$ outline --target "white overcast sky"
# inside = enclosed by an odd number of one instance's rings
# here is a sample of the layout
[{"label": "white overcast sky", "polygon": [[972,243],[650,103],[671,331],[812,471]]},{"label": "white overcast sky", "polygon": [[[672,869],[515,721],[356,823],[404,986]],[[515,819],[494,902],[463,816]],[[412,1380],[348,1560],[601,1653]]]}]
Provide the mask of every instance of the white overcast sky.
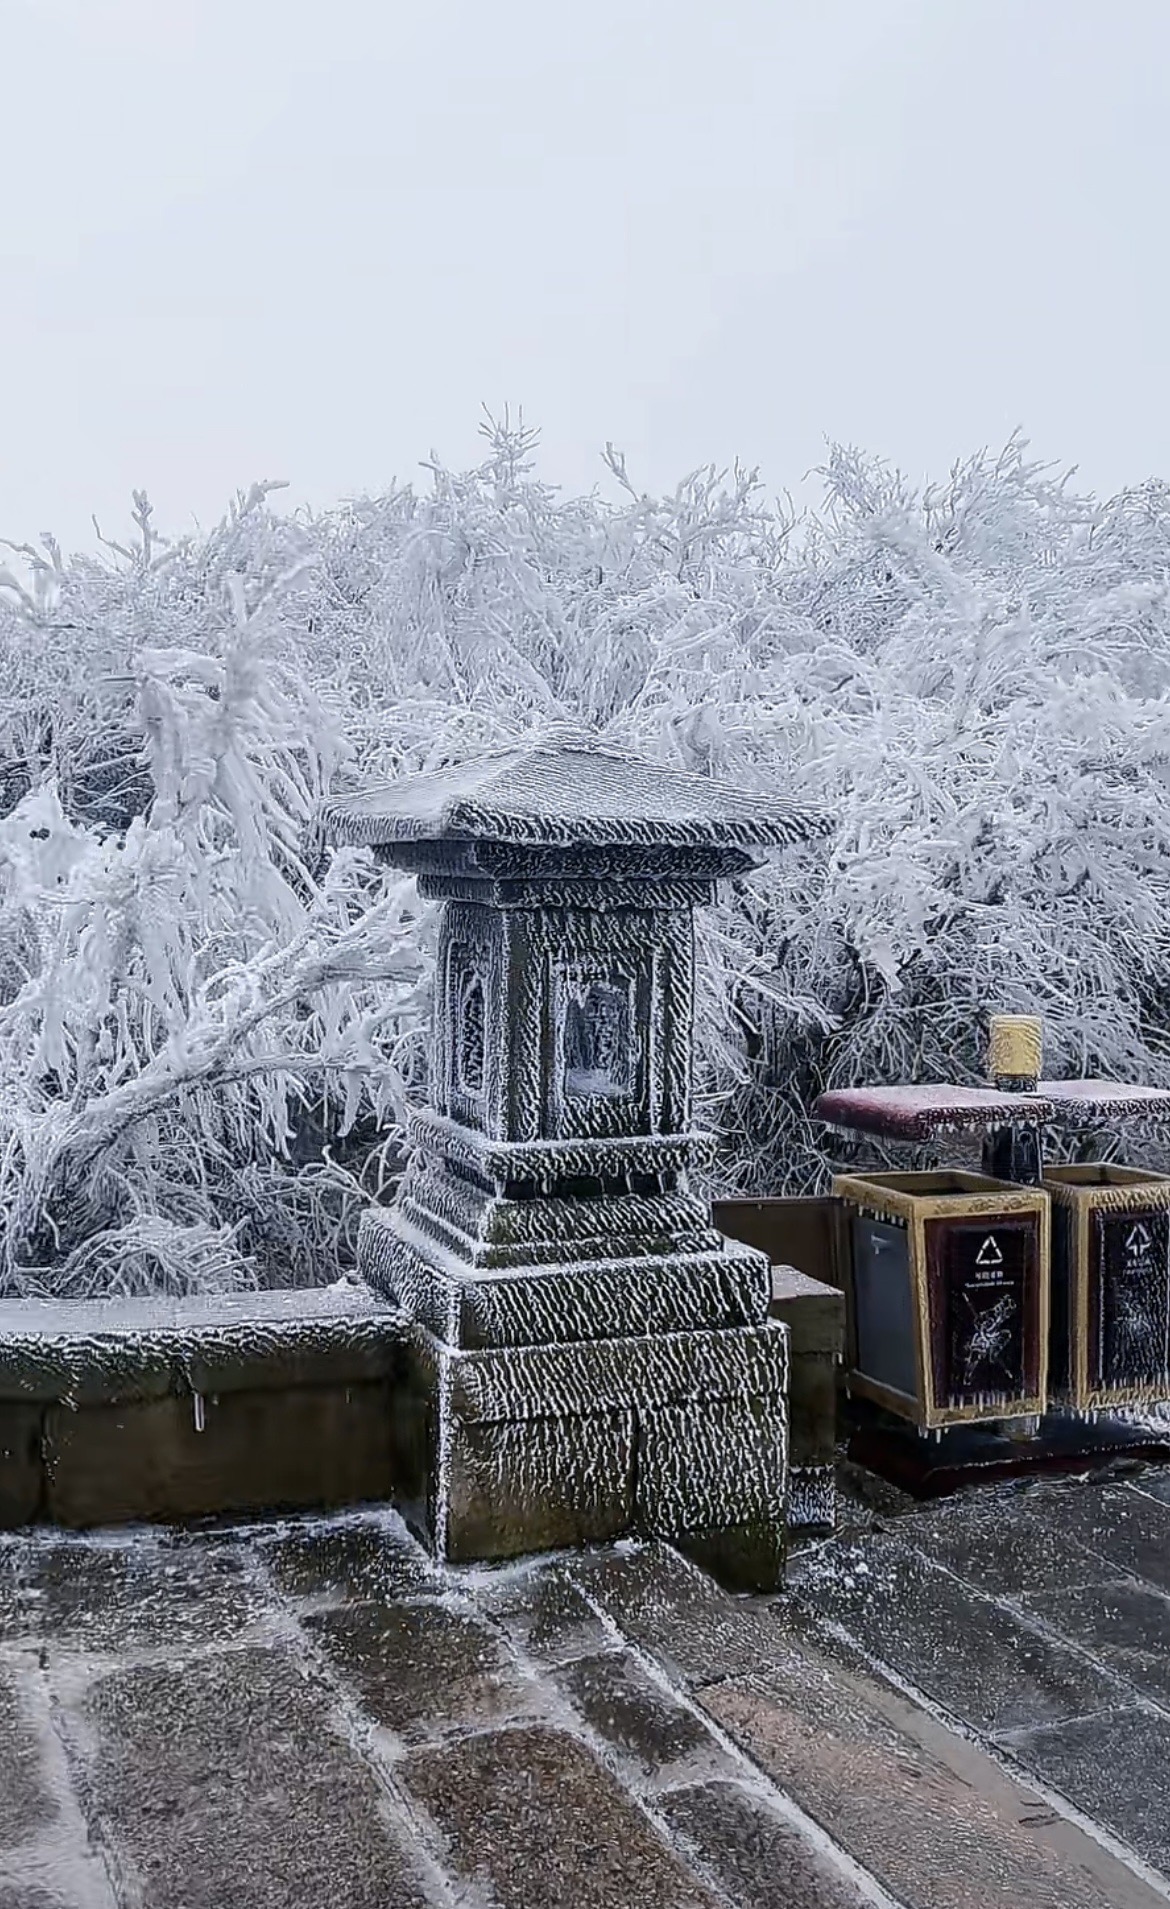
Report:
[{"label": "white overcast sky", "polygon": [[797,489],[833,436],[882,452],[918,478],[1023,424],[1038,455],[1079,466],[1084,486],[1102,493],[1170,469],[1167,227],[1170,223],[1170,0],[578,0],[0,0],[0,429],[0,535],[21,540],[54,528],[70,547],[92,542],[91,511],[110,532],[126,527],[132,487],[147,487],[166,530],[216,518],[234,489],[264,475],[289,479],[291,501],[321,505],[413,475],[432,448],[457,467],[480,458],[480,406],[519,408],[543,433],[542,474],[573,489],[601,480],[600,447],[614,439],[641,487],[662,488],[706,460],[758,463],[770,490]]}]

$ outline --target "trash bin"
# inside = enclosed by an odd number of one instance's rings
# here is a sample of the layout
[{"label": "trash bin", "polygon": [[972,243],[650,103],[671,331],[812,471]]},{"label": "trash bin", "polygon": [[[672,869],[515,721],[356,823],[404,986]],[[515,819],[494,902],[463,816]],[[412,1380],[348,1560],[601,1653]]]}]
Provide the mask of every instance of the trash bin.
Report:
[{"label": "trash bin", "polygon": [[1164,1400],[1170,1389],[1170,1177],[1144,1168],[1108,1163],[1045,1168],[1044,1184],[1053,1208],[1050,1386],[1054,1400],[1071,1409],[1085,1413]]},{"label": "trash bin", "polygon": [[833,1195],[844,1203],[850,1245],[846,1254],[849,1390],[926,1430],[969,1421],[1037,1417],[1046,1407],[1050,1208],[1047,1193],[963,1170],[845,1174],[833,1180]]}]

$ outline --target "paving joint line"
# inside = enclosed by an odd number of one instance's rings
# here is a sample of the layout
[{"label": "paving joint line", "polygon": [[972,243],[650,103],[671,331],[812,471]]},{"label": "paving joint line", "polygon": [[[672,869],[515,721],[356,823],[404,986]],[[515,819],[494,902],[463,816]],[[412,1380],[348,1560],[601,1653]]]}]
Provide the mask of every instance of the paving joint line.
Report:
[{"label": "paving joint line", "polygon": [[[358,1757],[391,1807],[394,1816],[407,1835],[407,1855],[415,1857],[437,1902],[448,1905],[448,1909],[487,1909],[481,1890],[452,1876],[444,1858],[447,1842],[433,1819],[396,1775],[396,1766],[411,1750],[397,1733],[375,1722],[303,1626],[298,1615],[279,1588],[266,1562],[257,1560],[275,1602],[274,1628],[329,1694],[334,1713],[346,1727],[334,1733]],[[396,1749],[393,1762],[383,1754],[378,1737],[389,1739]]]},{"label": "paving joint line", "polygon": [[802,1836],[810,1848],[821,1855],[877,1909],[906,1909],[903,1903],[888,1892],[818,1820],[809,1814],[753,1759],[717,1721],[703,1710],[685,1689],[678,1688],[655,1657],[627,1633],[579,1580],[574,1579],[575,1586],[603,1625],[661,1690],[682,1704],[716,1740],[735,1765],[745,1769],[750,1790],[768,1803],[774,1813]]}]

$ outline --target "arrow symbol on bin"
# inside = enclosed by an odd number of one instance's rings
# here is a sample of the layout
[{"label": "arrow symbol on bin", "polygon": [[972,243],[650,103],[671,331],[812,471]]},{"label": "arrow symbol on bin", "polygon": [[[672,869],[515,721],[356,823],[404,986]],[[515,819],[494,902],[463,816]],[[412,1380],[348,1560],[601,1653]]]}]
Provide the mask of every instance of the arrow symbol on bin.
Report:
[{"label": "arrow symbol on bin", "polygon": [[1003,1266],[1003,1257],[995,1236],[988,1236],[984,1241],[976,1257],[976,1265],[981,1266]]},{"label": "arrow symbol on bin", "polygon": [[1151,1246],[1151,1236],[1146,1226],[1142,1222],[1138,1222],[1131,1229],[1126,1239],[1126,1246],[1127,1256],[1138,1257],[1145,1253]]}]

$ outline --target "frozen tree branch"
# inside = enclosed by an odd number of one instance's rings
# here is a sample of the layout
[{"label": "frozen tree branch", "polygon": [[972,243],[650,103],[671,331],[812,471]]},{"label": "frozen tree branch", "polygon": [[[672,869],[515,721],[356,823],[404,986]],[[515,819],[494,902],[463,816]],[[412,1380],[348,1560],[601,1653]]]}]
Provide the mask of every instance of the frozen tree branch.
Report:
[{"label": "frozen tree branch", "polygon": [[281,517],[268,482],[240,492],[212,531],[167,542],[138,492],[130,536],[69,559],[52,542],[12,549],[0,588],[0,1290],[187,1290],[218,1282],[337,1276],[362,1205],[393,1177],[406,1101],[423,1090],[432,918],[409,885],[363,855],[311,840],[321,794],[340,781],[430,769],[559,720],[583,725],[612,743],[760,790],[777,785],[831,808],[836,828],[825,852],[781,858],[737,887],[699,922],[699,1095],[725,1134],[722,1184],[752,1192],[822,1185],[828,1162],[806,1107],[826,1084],[979,1073],[979,1015],[990,1006],[1042,1011],[1053,1065],[1170,1082],[1170,487],[1152,482],[1101,505],[1030,459],[1022,440],[965,461],[920,495],[896,471],[845,447],[828,456],[823,506],[803,519],[763,502],[753,472],[698,469],[663,499],[639,493],[615,447],[604,453],[618,498],[563,497],[535,474],[536,433],[507,417],[484,422],[485,461],[460,474],[431,459],[424,479],[310,519]]}]

